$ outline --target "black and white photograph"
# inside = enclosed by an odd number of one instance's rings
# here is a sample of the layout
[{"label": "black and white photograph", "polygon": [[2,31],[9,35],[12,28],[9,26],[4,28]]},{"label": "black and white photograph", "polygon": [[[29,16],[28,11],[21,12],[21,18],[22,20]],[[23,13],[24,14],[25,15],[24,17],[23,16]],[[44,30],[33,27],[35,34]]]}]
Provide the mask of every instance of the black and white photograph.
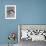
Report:
[{"label": "black and white photograph", "polygon": [[16,19],[16,5],[5,5],[5,19]]}]

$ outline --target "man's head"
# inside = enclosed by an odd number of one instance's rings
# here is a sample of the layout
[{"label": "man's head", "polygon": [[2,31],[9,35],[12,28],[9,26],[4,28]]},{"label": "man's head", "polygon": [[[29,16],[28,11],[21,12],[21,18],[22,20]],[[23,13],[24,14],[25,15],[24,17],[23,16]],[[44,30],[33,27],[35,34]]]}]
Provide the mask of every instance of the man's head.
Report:
[{"label": "man's head", "polygon": [[16,12],[12,9],[10,10],[8,10],[7,13],[9,17],[14,17],[15,13]]}]

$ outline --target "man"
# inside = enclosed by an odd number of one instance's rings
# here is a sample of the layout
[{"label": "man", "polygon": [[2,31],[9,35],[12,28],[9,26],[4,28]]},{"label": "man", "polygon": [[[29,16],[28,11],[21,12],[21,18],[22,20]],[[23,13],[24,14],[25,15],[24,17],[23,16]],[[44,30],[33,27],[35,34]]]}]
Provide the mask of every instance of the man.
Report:
[{"label": "man", "polygon": [[7,11],[7,17],[14,17],[15,16],[15,12],[14,9],[11,9]]}]

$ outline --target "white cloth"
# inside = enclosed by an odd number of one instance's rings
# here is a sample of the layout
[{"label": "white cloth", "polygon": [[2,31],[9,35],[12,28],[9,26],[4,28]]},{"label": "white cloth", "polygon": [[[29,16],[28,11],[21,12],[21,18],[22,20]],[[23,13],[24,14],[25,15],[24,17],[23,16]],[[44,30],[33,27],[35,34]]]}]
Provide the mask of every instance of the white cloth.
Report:
[{"label": "white cloth", "polygon": [[29,30],[21,30],[22,34],[21,40],[23,38],[27,38],[28,36],[27,37],[28,31]]},{"label": "white cloth", "polygon": [[29,37],[32,37],[32,41],[36,41],[41,40],[39,41],[44,40],[45,40],[44,36],[42,35],[33,35]]}]

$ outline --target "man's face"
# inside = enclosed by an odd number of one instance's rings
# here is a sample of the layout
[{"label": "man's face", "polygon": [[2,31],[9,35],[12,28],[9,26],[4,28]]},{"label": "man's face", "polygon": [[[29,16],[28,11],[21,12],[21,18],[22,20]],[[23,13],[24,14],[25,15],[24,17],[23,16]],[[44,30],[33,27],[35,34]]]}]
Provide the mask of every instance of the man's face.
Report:
[{"label": "man's face", "polygon": [[9,16],[13,16],[15,13],[12,11],[10,11],[9,14]]}]

